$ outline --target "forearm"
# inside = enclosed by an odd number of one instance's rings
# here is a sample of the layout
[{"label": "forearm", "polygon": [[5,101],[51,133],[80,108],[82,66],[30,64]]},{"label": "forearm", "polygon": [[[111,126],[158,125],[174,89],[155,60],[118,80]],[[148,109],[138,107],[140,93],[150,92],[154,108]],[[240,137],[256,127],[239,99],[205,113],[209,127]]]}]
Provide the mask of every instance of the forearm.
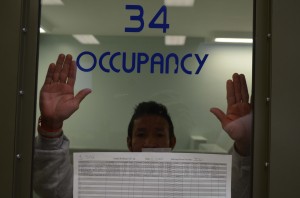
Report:
[{"label": "forearm", "polygon": [[68,139],[64,136],[57,138],[45,138],[39,135],[36,139],[35,145],[34,164],[33,186],[37,194],[44,198],[54,198],[63,197],[67,198],[72,197],[73,185],[73,169],[72,165],[70,161],[69,150],[69,143]]}]

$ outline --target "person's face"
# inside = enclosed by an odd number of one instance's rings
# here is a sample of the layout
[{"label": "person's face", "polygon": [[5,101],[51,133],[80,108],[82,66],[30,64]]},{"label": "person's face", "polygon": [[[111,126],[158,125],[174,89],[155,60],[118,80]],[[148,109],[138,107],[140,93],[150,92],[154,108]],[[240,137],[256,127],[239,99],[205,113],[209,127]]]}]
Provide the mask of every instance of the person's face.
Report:
[{"label": "person's face", "polygon": [[157,115],[145,115],[134,120],[133,125],[132,138],[127,138],[127,144],[130,151],[135,152],[141,152],[143,147],[144,148],[172,148],[175,146],[176,140],[173,136],[170,140],[169,129],[169,125],[167,121],[162,117]]}]

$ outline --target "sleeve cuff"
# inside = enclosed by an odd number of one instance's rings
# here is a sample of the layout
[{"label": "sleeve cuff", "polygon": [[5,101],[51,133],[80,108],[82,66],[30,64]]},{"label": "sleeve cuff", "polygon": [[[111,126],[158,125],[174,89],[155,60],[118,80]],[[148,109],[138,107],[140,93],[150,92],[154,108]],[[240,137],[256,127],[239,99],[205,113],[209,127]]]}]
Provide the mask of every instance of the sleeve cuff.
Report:
[{"label": "sleeve cuff", "polygon": [[236,165],[242,169],[248,170],[249,169],[250,171],[251,163],[251,155],[247,156],[242,156],[236,151],[234,147],[231,150],[232,158],[232,162],[235,166]]},{"label": "sleeve cuff", "polygon": [[62,148],[65,143],[69,143],[69,141],[67,137],[63,135],[63,133],[61,130],[61,135],[59,137],[55,138],[50,138],[42,136],[39,132],[39,134],[36,138],[35,143],[35,147],[36,149],[47,150],[57,150]]}]

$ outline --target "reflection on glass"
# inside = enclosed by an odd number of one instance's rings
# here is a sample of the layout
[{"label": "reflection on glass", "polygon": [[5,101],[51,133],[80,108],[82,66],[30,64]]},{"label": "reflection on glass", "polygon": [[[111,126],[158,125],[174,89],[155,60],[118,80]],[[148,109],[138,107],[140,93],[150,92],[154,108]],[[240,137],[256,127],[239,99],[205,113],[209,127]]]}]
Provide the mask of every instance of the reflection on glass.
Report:
[{"label": "reflection on glass", "polygon": [[[40,101],[42,114],[40,127],[59,135],[63,119],[63,132],[71,140],[70,150],[120,151],[139,151],[145,147],[171,147],[176,152],[228,153],[235,141],[235,150],[244,155],[249,155],[251,141],[251,119],[248,89],[251,90],[252,68],[252,44],[215,43],[214,38],[252,38],[252,2],[233,0],[224,2],[205,0],[195,0],[193,4],[188,6],[164,6],[164,1],[129,1],[91,0],[87,1],[75,0],[66,0],[58,5],[42,4],[41,25],[46,32],[40,35],[38,90],[42,88]],[[49,105],[54,97],[72,90],[73,77],[71,59],[63,57],[59,58],[59,65],[67,69],[49,71],[48,67],[51,62],[55,63],[59,53],[71,54],[77,63],[78,67],[74,91],[76,95],[83,88],[82,96],[88,95],[82,101],[78,110],[73,114],[77,107],[76,105],[67,112],[61,111],[75,102],[61,103],[60,109]],[[152,130],[161,143],[146,142],[149,135],[148,126],[153,126],[161,116],[157,116],[161,110],[156,113],[150,112],[150,117],[143,116],[133,120],[132,136],[128,136],[128,126],[138,104],[149,101],[154,101],[165,106],[172,121],[174,129],[174,136],[169,131],[171,124],[164,119]],[[48,85],[45,89],[44,82],[48,70]],[[137,125],[141,119],[147,119],[141,125]],[[58,85],[63,82],[72,87]],[[142,115],[149,114],[146,110]],[[50,114],[55,115],[49,120]]]}]

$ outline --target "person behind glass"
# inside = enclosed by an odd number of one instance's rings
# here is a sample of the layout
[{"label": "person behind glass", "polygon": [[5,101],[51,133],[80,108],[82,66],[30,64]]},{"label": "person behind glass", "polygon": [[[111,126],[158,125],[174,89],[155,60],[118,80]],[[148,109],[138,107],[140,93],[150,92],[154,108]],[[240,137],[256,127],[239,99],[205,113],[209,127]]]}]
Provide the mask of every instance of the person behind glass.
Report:
[{"label": "person behind glass", "polygon": [[[56,64],[52,63],[49,67],[44,84],[40,92],[40,109],[41,115],[39,119],[38,130],[38,135],[35,142],[34,169],[33,183],[35,192],[42,197],[72,197],[73,190],[73,169],[69,155],[69,140],[63,133],[62,129],[64,120],[68,119],[79,107],[80,103],[87,95],[91,93],[91,89],[83,89],[75,95],[74,88],[77,67],[71,55],[59,54]],[[233,161],[232,176],[232,198],[236,197],[243,198],[250,197],[250,164],[251,126],[251,109],[246,81],[244,75],[235,73],[232,80],[228,80],[226,85],[227,93],[227,112],[225,113],[218,108],[211,108],[210,110],[219,120],[223,128],[234,141],[234,146],[232,150]],[[176,143],[176,139],[172,121],[165,106],[153,101],[138,104],[128,126],[128,131],[127,144],[129,151],[136,152],[140,152],[144,148],[168,148],[173,149]]]}]

